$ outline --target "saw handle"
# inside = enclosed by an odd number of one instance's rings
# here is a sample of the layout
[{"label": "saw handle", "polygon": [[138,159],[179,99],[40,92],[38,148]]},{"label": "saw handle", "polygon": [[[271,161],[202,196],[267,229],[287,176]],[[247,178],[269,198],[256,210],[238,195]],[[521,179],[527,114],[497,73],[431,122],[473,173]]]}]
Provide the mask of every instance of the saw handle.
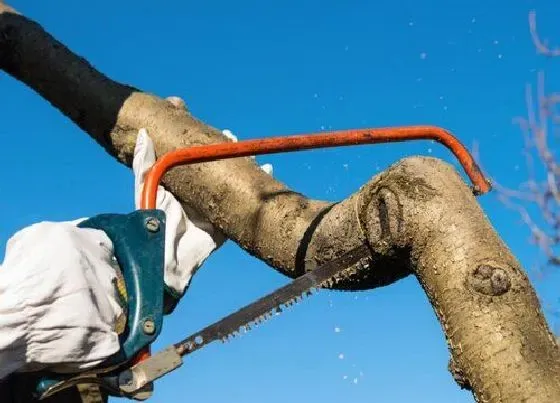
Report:
[{"label": "saw handle", "polygon": [[158,159],[147,174],[141,200],[141,209],[154,209],[156,205],[157,190],[164,174],[170,169],[179,165],[207,162],[224,159],[257,155],[299,151],[309,149],[408,141],[413,140],[434,140],[446,146],[458,159],[473,185],[473,192],[478,195],[491,191],[491,185],[478,166],[476,162],[464,145],[447,130],[433,126],[406,126],[402,127],[367,129],[356,129],[279,137],[212,144],[178,149],[167,153]]},{"label": "saw handle", "polygon": [[[127,313],[126,328],[124,333],[120,335],[120,350],[103,364],[104,369],[125,363],[129,366],[149,357],[149,346],[161,333],[164,311],[164,253],[165,213],[160,210],[152,210],[138,210],[128,214],[102,214],[81,222],[78,227],[95,229],[104,231],[113,243],[114,254],[123,276],[126,289]],[[41,397],[46,396],[58,389],[68,381],[73,376],[50,374],[40,380],[36,387],[36,394]]]}]

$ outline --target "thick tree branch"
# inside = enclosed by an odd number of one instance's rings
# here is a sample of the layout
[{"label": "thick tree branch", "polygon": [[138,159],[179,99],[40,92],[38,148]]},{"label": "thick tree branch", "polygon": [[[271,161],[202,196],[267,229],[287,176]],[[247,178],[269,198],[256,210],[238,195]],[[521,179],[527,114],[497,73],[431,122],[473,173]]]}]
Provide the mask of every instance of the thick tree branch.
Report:
[{"label": "thick tree branch", "polygon": [[[425,290],[444,329],[452,355],[452,370],[463,387],[471,388],[480,402],[560,402],[560,353],[545,321],[535,294],[518,263],[490,225],[468,187],[450,166],[438,160],[417,157],[404,160],[374,178],[348,199],[336,204],[307,199],[262,172],[250,158],[243,158],[176,168],[165,177],[165,184],[188,208],[195,208],[243,248],[283,273],[293,277],[362,243],[368,243],[372,251],[370,269],[362,269],[359,275],[339,285],[346,289],[371,288],[391,283],[413,272],[417,276]],[[218,132],[169,102],[108,79],[49,35],[37,24],[0,6],[0,68],[31,87],[71,119],[121,162],[130,164],[136,131],[145,126],[154,138],[158,154],[187,145],[226,141]]]}]

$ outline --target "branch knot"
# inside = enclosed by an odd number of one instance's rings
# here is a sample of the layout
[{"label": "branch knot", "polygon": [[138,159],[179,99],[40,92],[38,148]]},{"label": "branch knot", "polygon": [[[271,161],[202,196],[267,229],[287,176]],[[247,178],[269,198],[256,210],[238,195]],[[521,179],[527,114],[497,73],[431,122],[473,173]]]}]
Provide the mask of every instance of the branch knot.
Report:
[{"label": "branch knot", "polygon": [[475,291],[482,294],[492,296],[499,296],[508,292],[511,287],[511,281],[507,272],[502,268],[486,264],[482,264],[475,269],[470,277],[470,284]]}]

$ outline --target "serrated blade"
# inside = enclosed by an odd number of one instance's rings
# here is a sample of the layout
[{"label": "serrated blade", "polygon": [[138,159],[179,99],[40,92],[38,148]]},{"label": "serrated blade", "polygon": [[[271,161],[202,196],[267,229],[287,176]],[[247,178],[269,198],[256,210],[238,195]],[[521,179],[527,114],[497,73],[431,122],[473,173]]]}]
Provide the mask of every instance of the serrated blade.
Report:
[{"label": "serrated blade", "polygon": [[[135,393],[146,385],[174,370],[182,365],[182,357],[195,351],[214,341],[220,340],[225,341],[236,334],[243,328],[249,330],[252,325],[258,324],[281,311],[281,307],[289,306],[301,299],[303,295],[324,286],[330,286],[358,270],[356,263],[371,256],[369,247],[364,244],[338,257],[297,278],[288,284],[195,333],[178,343],[167,348],[136,364],[119,374],[118,380],[120,396],[135,397]],[[360,267],[367,268],[369,263],[365,262]]]},{"label": "serrated blade", "polygon": [[290,306],[307,293],[326,285],[331,285],[337,282],[340,277],[349,274],[344,272],[352,269],[354,265],[361,260],[370,256],[370,248],[366,245],[362,245],[338,257],[297,278],[288,284],[195,333],[175,345],[177,352],[182,355],[191,353],[214,341],[220,340],[224,341],[238,333],[243,329],[249,330],[253,324],[258,324],[279,312],[283,306]]}]

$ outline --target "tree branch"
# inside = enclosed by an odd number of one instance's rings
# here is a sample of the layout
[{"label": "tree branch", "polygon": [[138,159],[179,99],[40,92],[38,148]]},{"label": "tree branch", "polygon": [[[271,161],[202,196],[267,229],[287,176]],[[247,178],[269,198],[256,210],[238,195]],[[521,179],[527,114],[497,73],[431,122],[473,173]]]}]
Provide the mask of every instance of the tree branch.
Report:
[{"label": "tree branch", "polygon": [[[354,277],[338,285],[341,289],[364,289],[390,284],[412,273],[417,276],[430,300],[446,334],[452,356],[453,372],[460,375],[461,386],[471,388],[479,402],[560,402],[560,353],[543,317],[537,298],[520,266],[488,222],[469,188],[450,166],[436,159],[415,157],[401,161],[373,179],[344,201],[333,203],[311,200],[264,174],[249,157],[175,168],[166,175],[164,183],[186,207],[195,209],[246,250],[286,275],[294,277],[363,243],[371,247],[370,269],[363,269]],[[220,133],[169,102],[109,79],[49,35],[36,23],[0,5],[0,68],[36,91],[72,120],[122,163],[130,165],[136,132],[145,126],[153,137],[158,154],[187,145],[226,141]]]},{"label": "tree branch", "polygon": [[531,36],[534,44],[538,52],[546,56],[555,57],[560,55],[560,48],[556,47],[553,48],[548,45],[548,40],[542,40],[538,34],[536,16],[536,11],[531,11],[528,16],[529,20],[529,27]]},{"label": "tree branch", "polygon": [[[514,190],[495,184],[500,198],[507,207],[517,210],[521,218],[529,229],[533,240],[547,259],[547,264],[554,266],[560,266],[559,248],[560,244],[560,169],[552,142],[556,140],[554,136],[558,118],[555,109],[559,99],[558,94],[547,94],[545,90],[545,76],[543,72],[539,72],[537,78],[537,100],[533,96],[533,90],[531,85],[526,86],[527,117],[513,120],[520,126],[525,142],[524,152],[528,174],[528,179],[523,185],[523,190]],[[536,208],[536,213],[531,214],[527,206],[532,205]],[[540,165],[535,167],[535,159]]]}]

